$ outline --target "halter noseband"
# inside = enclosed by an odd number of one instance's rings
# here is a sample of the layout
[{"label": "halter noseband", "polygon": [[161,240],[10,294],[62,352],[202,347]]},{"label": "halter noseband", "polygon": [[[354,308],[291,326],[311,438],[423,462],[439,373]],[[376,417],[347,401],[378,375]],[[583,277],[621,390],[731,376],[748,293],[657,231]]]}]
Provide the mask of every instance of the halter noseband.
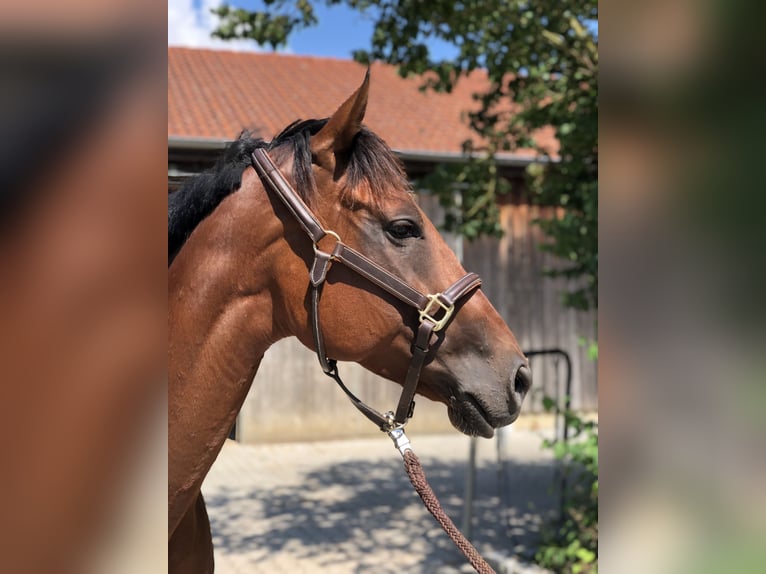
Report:
[{"label": "halter noseband", "polygon": [[[310,271],[311,295],[311,320],[316,352],[324,373],[335,380],[357,409],[382,430],[389,433],[403,426],[413,414],[415,393],[421,372],[431,347],[432,335],[446,327],[454,313],[456,304],[471,294],[481,283],[479,276],[474,273],[467,274],[442,292],[435,294],[423,294],[357,251],[343,243],[335,232],[324,229],[311,211],[285,178],[264,149],[258,148],[252,154],[255,168],[266,188],[275,192],[293,215],[312,241],[315,257]],[[341,263],[392,295],[418,311],[419,324],[413,345],[412,356],[396,411],[383,414],[363,403],[345,386],[339,375],[336,361],[327,357],[319,317],[319,303],[323,286],[329,269],[333,262]],[[335,238],[335,244],[330,252],[322,251],[318,245],[327,235]]]}]

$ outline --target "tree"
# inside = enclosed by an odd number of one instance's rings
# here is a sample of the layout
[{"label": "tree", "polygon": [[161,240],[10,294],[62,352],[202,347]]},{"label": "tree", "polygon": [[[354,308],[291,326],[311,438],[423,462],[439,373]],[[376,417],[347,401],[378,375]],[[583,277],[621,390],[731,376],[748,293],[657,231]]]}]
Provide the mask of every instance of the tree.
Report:
[{"label": "tree", "polygon": [[[531,134],[546,126],[553,126],[560,145],[557,161],[530,167],[527,180],[535,201],[562,207],[563,217],[538,222],[550,240],[540,246],[566,262],[548,274],[576,279],[576,287],[565,294],[564,304],[580,309],[597,308],[597,153],[597,95],[598,35],[595,29],[598,15],[597,0],[487,0],[479,3],[444,0],[325,0],[330,5],[343,3],[373,16],[375,23],[370,50],[355,53],[353,58],[364,63],[376,59],[398,66],[401,75],[426,74],[426,88],[449,92],[461,76],[480,67],[486,71],[490,85],[486,93],[476,95],[480,108],[470,116],[471,126],[483,144],[474,147],[467,141],[464,150],[474,152],[466,164],[440,167],[428,182],[448,210],[447,226],[471,238],[484,233],[499,233],[495,197],[509,190],[509,183],[499,175],[493,156],[497,152],[536,147]],[[291,32],[318,22],[310,0],[264,0],[266,11],[249,11],[224,5],[213,11],[220,17],[220,25],[213,35],[224,39],[249,38],[276,48],[285,44]],[[432,59],[427,43],[430,38],[446,41],[458,48],[458,57],[445,62]],[[462,181],[460,202],[455,200],[453,181]]]}]

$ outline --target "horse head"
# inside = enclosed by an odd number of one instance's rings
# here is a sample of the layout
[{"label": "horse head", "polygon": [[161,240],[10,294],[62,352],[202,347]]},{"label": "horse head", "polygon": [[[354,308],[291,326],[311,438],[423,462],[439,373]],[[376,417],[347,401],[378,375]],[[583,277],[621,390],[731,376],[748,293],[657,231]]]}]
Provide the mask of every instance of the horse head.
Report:
[{"label": "horse head", "polygon": [[[390,148],[363,124],[369,89],[369,72],[359,89],[347,99],[329,119],[301,123],[300,130],[294,125],[273,141],[271,153],[326,230],[333,231],[317,247],[330,251],[338,238],[422,293],[438,293],[466,274],[459,261],[416,202],[402,166]],[[532,381],[528,363],[511,331],[481,291],[477,290],[458,304],[446,330],[440,331],[426,361],[416,392],[447,405],[450,421],[459,430],[470,435],[493,436],[494,429],[514,422]],[[385,378],[402,384],[410,362],[419,317],[415,310],[365,278],[342,265],[333,265],[328,273],[319,308],[327,355],[339,360],[352,361]],[[297,229],[296,222],[282,214],[286,240],[293,260],[280,266],[278,289],[290,332],[311,348],[315,348],[308,316],[311,311],[306,266],[314,259],[311,245]]]}]

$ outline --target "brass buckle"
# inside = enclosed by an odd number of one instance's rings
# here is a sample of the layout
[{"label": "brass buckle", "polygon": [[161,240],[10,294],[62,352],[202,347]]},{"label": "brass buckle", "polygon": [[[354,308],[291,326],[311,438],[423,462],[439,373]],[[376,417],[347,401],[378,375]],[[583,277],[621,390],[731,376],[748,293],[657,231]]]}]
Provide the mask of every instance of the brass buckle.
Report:
[{"label": "brass buckle", "polygon": [[[425,309],[419,311],[419,317],[421,324],[424,320],[428,320],[434,324],[433,332],[437,332],[443,328],[449,320],[454,310],[454,305],[447,305],[439,299],[439,294],[429,294],[427,296],[428,302]],[[444,315],[440,319],[436,319],[431,313],[431,309],[434,302],[438,307],[433,312],[435,313],[439,311],[439,308],[444,311]]]}]

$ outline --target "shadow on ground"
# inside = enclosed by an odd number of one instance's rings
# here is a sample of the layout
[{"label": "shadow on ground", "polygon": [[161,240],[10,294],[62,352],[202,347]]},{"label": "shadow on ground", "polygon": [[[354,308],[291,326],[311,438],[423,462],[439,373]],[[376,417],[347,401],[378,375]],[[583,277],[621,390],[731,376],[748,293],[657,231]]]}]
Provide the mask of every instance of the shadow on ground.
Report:
[{"label": "shadow on ground", "polygon": [[[411,572],[430,573],[465,564],[465,560],[424,507],[409,482],[399,459],[392,458],[390,462],[353,461],[334,464],[302,474],[296,483],[259,487],[257,477],[246,487],[221,486],[206,496],[217,552],[229,555],[246,554],[249,564],[262,564],[281,553],[309,562],[316,571],[341,570],[351,572]],[[483,463],[477,469],[473,513],[472,540],[481,552],[492,551],[526,557],[533,554],[542,521],[559,507],[554,486],[556,475],[555,462],[507,463],[504,484],[497,464]],[[423,463],[428,479],[448,514],[458,526],[462,526],[463,501],[467,464],[425,458]]]}]

